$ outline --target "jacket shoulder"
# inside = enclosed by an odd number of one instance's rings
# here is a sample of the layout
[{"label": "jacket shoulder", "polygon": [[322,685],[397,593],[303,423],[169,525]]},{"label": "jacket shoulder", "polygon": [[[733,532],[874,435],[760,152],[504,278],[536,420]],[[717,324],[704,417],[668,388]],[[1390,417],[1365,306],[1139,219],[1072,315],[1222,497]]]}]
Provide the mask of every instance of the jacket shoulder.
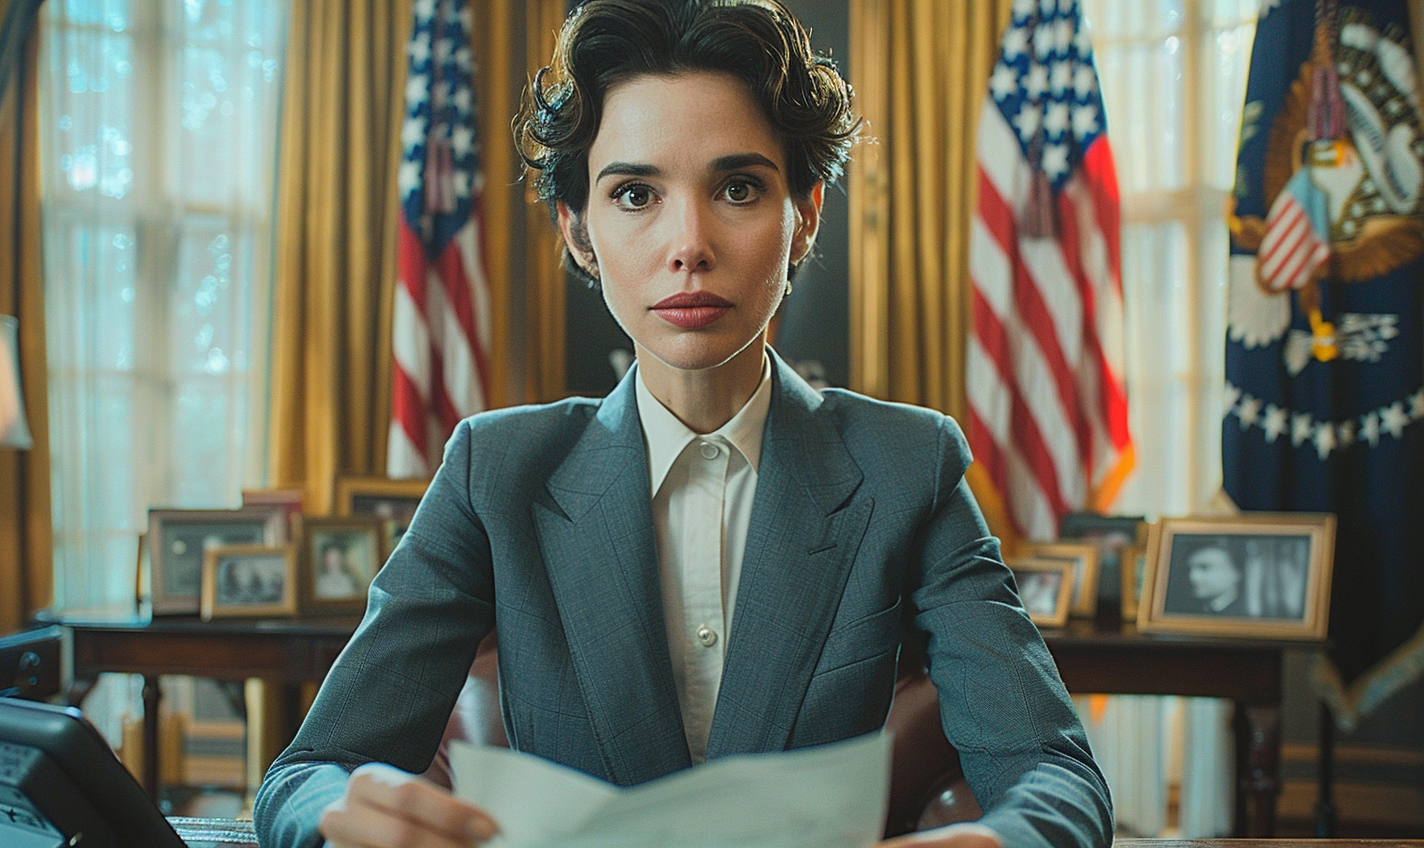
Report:
[{"label": "jacket shoulder", "polygon": [[848,444],[863,440],[911,446],[920,446],[943,442],[957,454],[962,452],[965,466],[969,461],[969,452],[966,438],[955,419],[937,410],[909,404],[879,400],[844,389],[825,389],[821,391],[823,413],[832,417]]},{"label": "jacket shoulder", "polygon": [[892,501],[928,499],[937,504],[959,485],[972,460],[966,439],[954,419],[936,410],[907,404],[882,401],[844,390],[828,389],[822,391],[821,415],[832,421],[843,443],[872,486]]},{"label": "jacket shoulder", "polygon": [[544,404],[513,406],[478,413],[461,421],[461,428],[469,431],[469,437],[473,439],[515,439],[523,441],[533,441],[543,438],[555,437],[562,431],[580,432],[597,412],[602,401],[594,398],[575,397]]},{"label": "jacket shoulder", "polygon": [[483,412],[462,420],[447,444],[444,460],[452,472],[463,472],[475,503],[503,492],[519,491],[522,486],[541,485],[565,458],[598,412],[601,401],[587,398],[572,398],[546,404],[517,406]]}]

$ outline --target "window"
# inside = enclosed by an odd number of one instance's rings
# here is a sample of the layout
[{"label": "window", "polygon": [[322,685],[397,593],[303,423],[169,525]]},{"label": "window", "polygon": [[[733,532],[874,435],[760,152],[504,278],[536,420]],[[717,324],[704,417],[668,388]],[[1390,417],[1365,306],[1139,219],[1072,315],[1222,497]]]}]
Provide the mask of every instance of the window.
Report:
[{"label": "window", "polygon": [[1233,184],[1239,123],[1259,0],[1085,0],[1103,92],[1109,132],[1118,168],[1122,215],[1122,271],[1126,309],[1129,399],[1138,467],[1118,501],[1121,512],[1184,515],[1214,495],[1220,484],[1220,400],[1223,390],[1228,236],[1224,217]]},{"label": "window", "polygon": [[48,344],[56,606],[70,610],[132,603],[137,544],[149,506],[236,506],[242,488],[261,484],[264,472],[276,139],[286,12],[275,0],[55,0],[43,6],[41,68],[44,257]]},{"label": "window", "polygon": [[[1240,119],[1259,0],[1083,0],[1090,24],[1121,192],[1122,258],[1130,413],[1137,464],[1115,507],[1124,514],[1185,515],[1212,498],[1221,485],[1220,439],[1223,390],[1228,241],[1226,211],[1233,184]],[[1096,720],[1086,720],[1094,748],[1112,789],[1119,825],[1130,832],[1156,837],[1167,821],[1168,781],[1180,787],[1179,834],[1184,837],[1219,835],[1229,829],[1232,770],[1229,704],[1203,699],[1115,697]]]}]

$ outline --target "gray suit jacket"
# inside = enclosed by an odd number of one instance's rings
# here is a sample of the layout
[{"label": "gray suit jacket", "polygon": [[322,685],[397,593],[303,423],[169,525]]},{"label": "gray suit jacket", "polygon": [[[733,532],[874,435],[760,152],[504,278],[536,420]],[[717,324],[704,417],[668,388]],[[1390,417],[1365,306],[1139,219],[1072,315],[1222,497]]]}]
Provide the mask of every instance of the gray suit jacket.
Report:
[{"label": "gray suit jacket", "polygon": [[[580,399],[481,414],[462,423],[447,446],[445,459],[401,543],[373,584],[365,619],[331,671],[292,746],[273,764],[257,796],[256,819],[264,847],[315,845],[318,811],[342,793],[347,771],[377,760],[417,773],[429,766],[480,639],[498,625],[502,711],[511,746],[628,786],[690,766],[666,645],[645,451],[631,379],[625,379],[604,401]],[[708,758],[811,746],[869,733],[883,726],[892,696],[903,625],[924,638],[945,728],[990,825],[1012,845],[1108,845],[1113,830],[1108,792],[1050,656],[1015,594],[1012,579],[962,477],[970,456],[957,424],[935,411],[874,401],[842,390],[814,391],[772,353],[774,384],[734,620],[708,746]]]}]

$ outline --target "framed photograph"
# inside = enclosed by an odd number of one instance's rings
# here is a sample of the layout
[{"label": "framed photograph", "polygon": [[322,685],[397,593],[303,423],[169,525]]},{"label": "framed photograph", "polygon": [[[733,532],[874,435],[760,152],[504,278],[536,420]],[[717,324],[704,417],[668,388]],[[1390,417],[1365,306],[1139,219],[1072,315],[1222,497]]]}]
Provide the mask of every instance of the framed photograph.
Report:
[{"label": "framed photograph", "polygon": [[1007,563],[1014,574],[1021,600],[1032,621],[1041,626],[1063,626],[1069,617],[1073,586],[1072,565],[1066,561],[1034,558],[1015,558]]},{"label": "framed photograph", "polygon": [[383,538],[383,556],[388,556],[403,535],[429,485],[428,479],[395,479],[375,477],[339,477],[336,482],[335,502],[338,517],[373,516],[385,522]]},{"label": "framed photograph", "polygon": [[293,545],[235,545],[212,548],[204,551],[201,606],[201,617],[205,620],[222,617],[249,617],[295,616],[297,610],[296,571],[296,551]]},{"label": "framed photograph", "polygon": [[1097,546],[1099,573],[1097,592],[1098,604],[1118,605],[1124,596],[1120,596],[1122,551],[1128,546],[1135,544],[1145,545],[1147,538],[1147,525],[1144,516],[1112,515],[1090,512],[1072,512],[1061,518],[1059,535],[1061,539],[1087,542]]},{"label": "framed photograph", "polygon": [[1054,542],[1050,543],[1027,543],[1020,546],[1019,554],[1027,558],[1064,562],[1070,566],[1072,575],[1072,588],[1070,616],[1093,618],[1097,607],[1097,592],[1099,576],[1099,549],[1095,544],[1074,542]]},{"label": "framed photograph", "polygon": [[1250,513],[1226,517],[1163,519],[1152,527],[1149,542],[1148,567],[1137,619],[1141,630],[1231,636],[1318,640],[1327,633],[1335,525],[1334,515],[1297,513]]},{"label": "framed photograph", "polygon": [[150,509],[146,542],[150,568],[150,596],[153,615],[194,615],[199,614],[204,552],[213,548],[235,545],[279,545],[288,542],[287,523],[283,510],[271,507],[247,507],[235,510]]},{"label": "framed photograph", "polygon": [[287,518],[289,529],[295,526],[296,517],[302,514],[303,494],[301,489],[283,488],[285,489],[259,489],[242,491],[242,506],[247,507],[281,508]]},{"label": "framed photograph", "polygon": [[1133,544],[1122,549],[1120,556],[1120,590],[1121,616],[1123,621],[1133,622],[1137,620],[1139,604],[1145,579],[1147,558],[1147,546],[1143,544]]},{"label": "framed photograph", "polygon": [[384,562],[382,538],[384,524],[381,519],[366,516],[320,518],[304,517],[302,521],[300,579],[303,612],[338,614],[360,614],[364,611],[369,584]]},{"label": "framed photograph", "polygon": [[149,558],[147,548],[147,534],[141,531],[137,538],[137,549],[135,583],[135,609],[139,610],[147,598],[149,590]]}]

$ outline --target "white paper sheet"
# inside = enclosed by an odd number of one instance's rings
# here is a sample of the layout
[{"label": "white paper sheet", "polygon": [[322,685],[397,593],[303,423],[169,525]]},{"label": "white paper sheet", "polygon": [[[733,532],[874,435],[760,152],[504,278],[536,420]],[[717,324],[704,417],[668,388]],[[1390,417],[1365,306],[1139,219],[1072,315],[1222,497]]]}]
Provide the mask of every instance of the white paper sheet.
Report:
[{"label": "white paper sheet", "polygon": [[501,829],[488,848],[794,848],[864,848],[880,840],[888,800],[890,733],[881,732],[826,746],[783,753],[727,757],[626,790],[543,759],[507,750],[455,742],[450,753],[456,795],[491,813]]}]

